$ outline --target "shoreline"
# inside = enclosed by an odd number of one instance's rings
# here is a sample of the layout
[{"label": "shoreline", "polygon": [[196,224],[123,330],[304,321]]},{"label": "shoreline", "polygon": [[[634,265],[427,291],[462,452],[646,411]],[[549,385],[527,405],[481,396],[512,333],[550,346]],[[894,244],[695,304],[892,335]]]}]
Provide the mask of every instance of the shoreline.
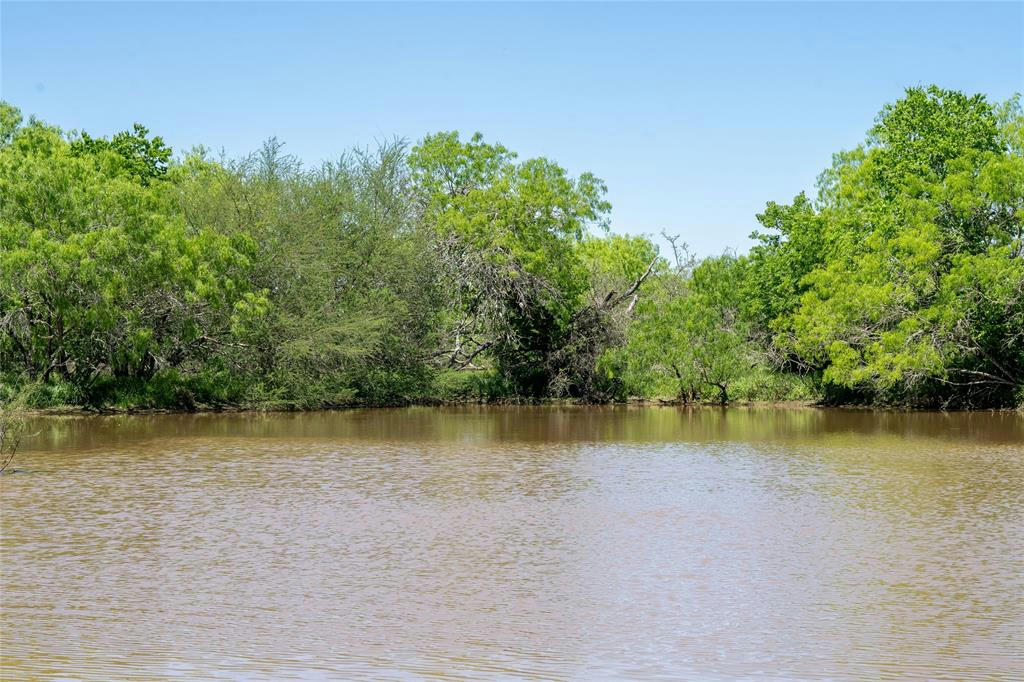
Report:
[{"label": "shoreline", "polygon": [[724,405],[714,402],[695,402],[685,403],[677,400],[655,399],[635,399],[621,402],[592,403],[563,400],[531,401],[414,401],[391,405],[340,405],[309,408],[267,407],[246,406],[200,407],[192,409],[134,407],[110,407],[97,409],[78,406],[60,406],[25,410],[27,417],[51,417],[64,416],[87,417],[122,416],[244,414],[299,413],[326,412],[358,410],[389,410],[413,407],[442,408],[475,406],[495,408],[524,407],[575,407],[579,408],[626,407],[709,409],[765,408],[781,410],[818,409],[829,410],[900,413],[1017,413],[1024,416],[1024,407],[1012,408],[943,409],[849,404],[827,404],[816,401],[792,400],[770,401],[735,401]]}]

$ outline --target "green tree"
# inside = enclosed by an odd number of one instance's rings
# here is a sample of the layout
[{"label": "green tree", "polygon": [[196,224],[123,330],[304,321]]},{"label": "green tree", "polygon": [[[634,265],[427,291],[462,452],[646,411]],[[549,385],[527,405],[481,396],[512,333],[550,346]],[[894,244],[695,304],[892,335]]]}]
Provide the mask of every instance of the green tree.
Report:
[{"label": "green tree", "polygon": [[624,358],[626,380],[635,393],[642,395],[656,394],[670,385],[682,403],[711,398],[722,404],[730,401],[730,386],[750,371],[755,356],[749,340],[749,328],[741,313],[743,283],[746,267],[745,259],[724,255],[704,260],[691,271],[679,267],[658,277],[653,294],[638,306],[636,319],[629,332],[628,341],[623,350],[611,353]]},{"label": "green tree", "polygon": [[71,154],[77,156],[99,156],[106,152],[112,152],[122,167],[120,171],[134,178],[143,185],[147,185],[152,181],[162,178],[167,172],[172,155],[172,151],[159,136],[149,137],[149,129],[135,122],[132,130],[119,132],[110,139],[92,137],[84,132],[70,142]]},{"label": "green tree", "polygon": [[520,394],[532,397],[577,391],[575,379],[564,377],[564,346],[589,289],[588,273],[578,248],[591,227],[606,227],[610,206],[604,199],[605,185],[587,173],[574,180],[559,166],[543,158],[517,162],[515,154],[500,145],[485,144],[479,133],[463,143],[455,132],[428,136],[413,150],[410,162],[419,188],[425,219],[436,235],[436,251],[444,290],[451,292],[452,300],[445,326],[445,342],[440,353],[449,367],[471,368],[485,352]]},{"label": "green tree", "polygon": [[0,102],[0,389],[39,380],[33,394],[39,401],[139,405],[253,404],[298,407],[395,404],[460,393],[458,385],[485,387],[460,394],[518,399],[569,398],[594,401],[672,394],[686,401],[785,395],[792,385],[814,382],[827,400],[937,406],[1005,406],[1024,402],[1024,121],[1019,98],[994,106],[983,97],[933,87],[908,89],[904,98],[883,108],[862,146],[836,154],[819,178],[817,197],[800,194],[788,205],[768,203],[749,255],[694,260],[673,237],[671,263],[645,238],[610,234],[604,183],[587,173],[574,178],[547,158],[521,160],[503,146],[446,132],[428,136],[410,150],[399,140],[307,169],[274,139],[243,159],[215,158],[199,147],[176,161],[164,141],[139,124],[108,139],[60,132]]},{"label": "green tree", "polygon": [[908,89],[906,97],[882,110],[863,147],[836,156],[833,167],[821,175],[818,202],[813,206],[802,196],[789,208],[770,204],[761,221],[772,230],[753,251],[749,311],[759,333],[772,334],[778,367],[818,372],[833,399],[897,401],[925,405],[1012,404],[1024,378],[1020,340],[1022,187],[1021,178],[1020,109],[1015,100],[997,110],[982,97],[932,87]]},{"label": "green tree", "polygon": [[253,401],[287,406],[308,407],[348,404],[395,404],[422,397],[428,392],[433,373],[428,359],[434,349],[440,301],[428,235],[420,224],[403,142],[386,143],[374,151],[356,150],[318,167],[306,169],[275,140],[270,139],[259,152],[236,162],[212,162],[200,148],[170,173],[177,186],[181,209],[190,225],[209,225],[222,235],[251,234],[258,247],[250,270],[254,289],[265,290],[272,307],[259,328],[250,334],[245,355]]},{"label": "green tree", "polygon": [[254,245],[243,233],[229,238],[204,229],[190,229],[173,208],[171,185],[163,182],[145,183],[115,150],[98,145],[94,154],[75,149],[56,129],[34,122],[17,129],[0,149],[0,357],[8,369],[20,368],[45,382],[54,377],[77,386],[82,401],[103,402],[114,384],[151,380],[159,371],[173,371],[190,363],[203,363],[213,349],[227,342],[261,304],[260,295],[248,288],[248,269]]}]

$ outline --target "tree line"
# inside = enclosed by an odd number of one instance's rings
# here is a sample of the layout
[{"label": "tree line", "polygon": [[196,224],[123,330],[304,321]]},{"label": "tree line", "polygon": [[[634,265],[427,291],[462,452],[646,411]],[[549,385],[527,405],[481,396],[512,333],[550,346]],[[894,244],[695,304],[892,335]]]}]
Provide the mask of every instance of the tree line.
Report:
[{"label": "tree line", "polygon": [[337,160],[306,168],[273,138],[251,156],[231,160],[199,148],[177,155],[141,124],[107,139],[61,130],[0,104],[0,394],[31,384],[34,405],[200,408],[235,406],[303,408],[458,400],[478,401],[568,399],[598,403],[644,396],[694,401],[814,399],[826,402],[930,407],[1011,407],[1024,403],[1024,119],[1018,97],[1002,103],[933,86],[908,89],[902,99],[883,108],[860,147],[835,154],[811,198],[802,193],[787,204],[767,203],[749,253],[695,258],[677,236],[665,235],[672,253],[661,254],[650,238],[612,233],[605,185],[590,173],[574,177],[548,158],[523,159],[501,145],[448,132],[351,151]]}]

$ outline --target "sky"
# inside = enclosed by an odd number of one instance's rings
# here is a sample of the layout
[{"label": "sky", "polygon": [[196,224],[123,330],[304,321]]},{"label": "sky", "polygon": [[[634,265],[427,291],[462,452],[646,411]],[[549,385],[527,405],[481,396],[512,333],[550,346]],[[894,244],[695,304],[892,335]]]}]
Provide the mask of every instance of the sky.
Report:
[{"label": "sky", "polygon": [[607,182],[616,232],[680,235],[699,256],[748,249],[757,214],[769,200],[787,202],[800,191],[809,191],[834,152],[860,143],[882,104],[896,100],[907,86],[936,84],[1003,100],[1024,88],[1024,3],[624,3],[164,3],[27,3],[0,1],[0,98],[59,127],[106,136],[140,121],[179,151],[200,144],[239,157],[274,135],[307,164],[333,159],[348,149],[398,137],[413,141],[438,130],[478,131],[526,157],[548,156],[575,174],[588,170]]}]

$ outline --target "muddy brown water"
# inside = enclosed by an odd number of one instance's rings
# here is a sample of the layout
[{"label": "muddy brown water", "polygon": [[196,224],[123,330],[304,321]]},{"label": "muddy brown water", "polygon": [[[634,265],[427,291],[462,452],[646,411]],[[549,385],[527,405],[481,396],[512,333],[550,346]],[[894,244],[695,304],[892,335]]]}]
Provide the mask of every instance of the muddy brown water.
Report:
[{"label": "muddy brown water", "polygon": [[2,510],[1,679],[738,679],[1022,679],[1024,665],[1024,418],[1014,414],[918,413],[757,408],[477,408],[473,407],[303,413],[36,418],[12,474],[0,478]]}]

